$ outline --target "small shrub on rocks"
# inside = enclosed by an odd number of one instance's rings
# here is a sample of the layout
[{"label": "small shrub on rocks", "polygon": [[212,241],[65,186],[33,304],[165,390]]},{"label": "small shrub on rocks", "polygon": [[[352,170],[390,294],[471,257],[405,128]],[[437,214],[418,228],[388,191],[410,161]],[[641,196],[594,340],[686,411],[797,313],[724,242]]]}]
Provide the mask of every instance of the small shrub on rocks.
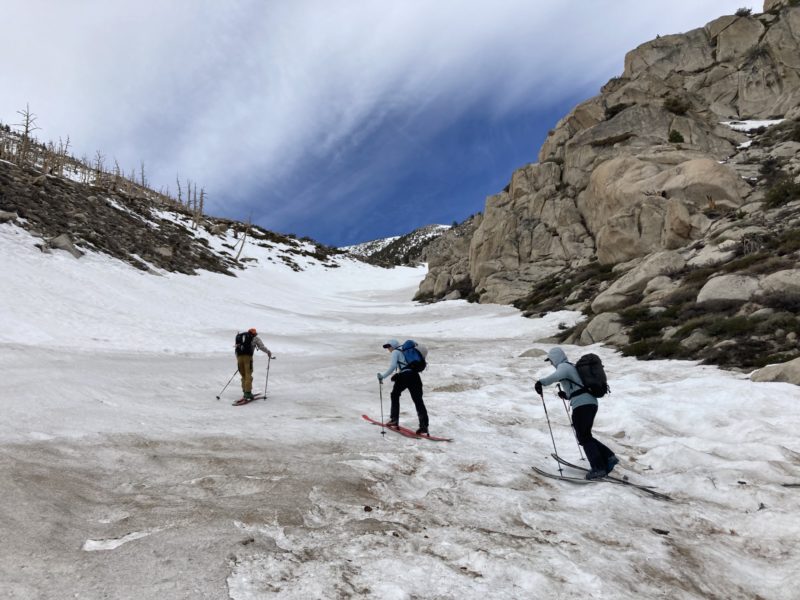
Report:
[{"label": "small shrub on rocks", "polygon": [[665,110],[677,115],[684,115],[691,107],[690,103],[685,99],[675,96],[668,96],[664,101],[663,106]]},{"label": "small shrub on rocks", "polygon": [[792,201],[800,199],[800,185],[788,177],[784,177],[771,186],[765,195],[765,206],[768,208],[776,208],[784,205]]},{"label": "small shrub on rocks", "polygon": [[671,130],[669,134],[668,141],[671,143],[683,143],[685,140],[683,136],[679,131],[675,130]]}]

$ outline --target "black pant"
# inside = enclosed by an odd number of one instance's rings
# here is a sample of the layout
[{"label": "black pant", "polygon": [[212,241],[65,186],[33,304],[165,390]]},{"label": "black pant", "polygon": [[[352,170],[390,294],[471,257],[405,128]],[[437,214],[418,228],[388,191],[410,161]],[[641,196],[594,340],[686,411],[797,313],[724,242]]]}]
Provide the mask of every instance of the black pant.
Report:
[{"label": "black pant", "polygon": [[592,436],[592,426],[598,409],[597,405],[583,405],[572,410],[572,419],[578,442],[584,449],[587,458],[592,468],[606,471],[608,459],[615,454],[611,450]]},{"label": "black pant", "polygon": [[428,429],[428,415],[423,400],[423,388],[420,376],[417,372],[411,371],[402,371],[394,376],[394,385],[391,394],[391,404],[390,419],[396,422],[399,422],[400,407],[399,402],[401,393],[407,389],[409,390],[417,412],[420,428]]}]

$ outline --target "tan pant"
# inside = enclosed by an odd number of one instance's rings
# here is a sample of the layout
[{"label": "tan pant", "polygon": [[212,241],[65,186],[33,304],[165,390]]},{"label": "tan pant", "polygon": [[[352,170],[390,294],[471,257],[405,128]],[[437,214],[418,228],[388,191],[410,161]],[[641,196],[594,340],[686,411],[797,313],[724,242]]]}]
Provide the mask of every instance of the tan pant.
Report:
[{"label": "tan pant", "polygon": [[253,355],[237,355],[238,370],[241,376],[242,389],[244,393],[249,393],[252,391],[253,375]]}]

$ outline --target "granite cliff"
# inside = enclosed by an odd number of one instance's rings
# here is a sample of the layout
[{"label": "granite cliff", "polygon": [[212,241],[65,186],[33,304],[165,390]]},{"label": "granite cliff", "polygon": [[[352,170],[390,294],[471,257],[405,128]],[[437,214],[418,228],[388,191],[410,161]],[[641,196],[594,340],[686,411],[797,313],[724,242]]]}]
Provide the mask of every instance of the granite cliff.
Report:
[{"label": "granite cliff", "polygon": [[[514,303],[533,314],[563,306],[584,310],[588,318],[580,330],[564,334],[570,341],[613,343],[637,355],[692,357],[744,368],[797,356],[798,321],[793,317],[779,326],[749,323],[747,335],[760,341],[746,345],[750,359],[714,346],[732,338],[724,333],[713,335],[699,326],[676,336],[677,319],[689,318],[687,314],[661,320],[646,332],[632,329],[677,304],[676,293],[699,314],[715,314],[720,318],[744,318],[763,309],[791,312],[794,295],[800,292],[797,232],[800,205],[800,3],[795,0],[767,0],[762,14],[741,10],[686,33],[659,37],[627,53],[623,74],[609,81],[598,95],[578,105],[551,130],[535,162],[514,172],[506,189],[486,200],[485,210],[466,228],[457,228],[441,237],[428,251],[430,271],[416,295],[421,300],[467,297],[483,302]],[[788,299],[789,307],[769,307],[780,297]],[[717,303],[719,311],[698,310]],[[694,332],[704,338],[685,343]]]}]

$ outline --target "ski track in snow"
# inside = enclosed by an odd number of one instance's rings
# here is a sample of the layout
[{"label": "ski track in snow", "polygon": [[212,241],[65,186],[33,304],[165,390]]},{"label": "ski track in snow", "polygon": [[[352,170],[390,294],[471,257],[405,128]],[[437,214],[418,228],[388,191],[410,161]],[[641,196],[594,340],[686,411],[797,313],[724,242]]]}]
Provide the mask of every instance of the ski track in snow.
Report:
[{"label": "ski track in snow", "polygon": [[[601,347],[564,347],[571,360],[590,350],[601,355],[611,378],[612,394],[602,400],[594,433],[622,458],[618,473],[673,496],[668,503],[623,486],[600,484],[582,486],[536,477],[531,464],[556,472],[544,410],[531,382],[551,369],[538,357],[520,357],[524,351],[551,347],[535,341],[580,318],[572,313],[551,314],[540,320],[523,319],[513,308],[452,302],[423,306],[409,302],[423,269],[383,270],[351,262],[335,270],[312,266],[302,274],[268,261],[268,249],[248,247],[260,265],[233,278],[217,275],[154,277],[97,254],[76,260],[64,253],[40,254],[30,236],[13,226],[0,225],[1,302],[0,325],[0,478],[4,483],[0,520],[0,585],[8,598],[356,598],[758,598],[785,600],[796,598],[800,493],[781,484],[800,482],[798,388],[787,384],[755,384],[741,375],[685,361],[638,362]],[[379,387],[374,373],[385,370],[389,356],[379,347],[387,337],[415,337],[429,345],[429,367],[423,375],[432,433],[455,437],[450,445],[386,434],[359,418],[362,412],[380,418]],[[277,357],[271,364],[267,399],[232,408],[239,391],[237,376],[218,402],[214,399],[236,368],[231,349],[234,332],[256,325]],[[558,452],[570,461],[580,459],[562,404],[548,387],[544,395]],[[417,425],[408,393],[401,399],[401,422]],[[266,360],[256,355],[255,389],[264,389]],[[390,385],[383,385],[383,412],[388,415]]]}]

